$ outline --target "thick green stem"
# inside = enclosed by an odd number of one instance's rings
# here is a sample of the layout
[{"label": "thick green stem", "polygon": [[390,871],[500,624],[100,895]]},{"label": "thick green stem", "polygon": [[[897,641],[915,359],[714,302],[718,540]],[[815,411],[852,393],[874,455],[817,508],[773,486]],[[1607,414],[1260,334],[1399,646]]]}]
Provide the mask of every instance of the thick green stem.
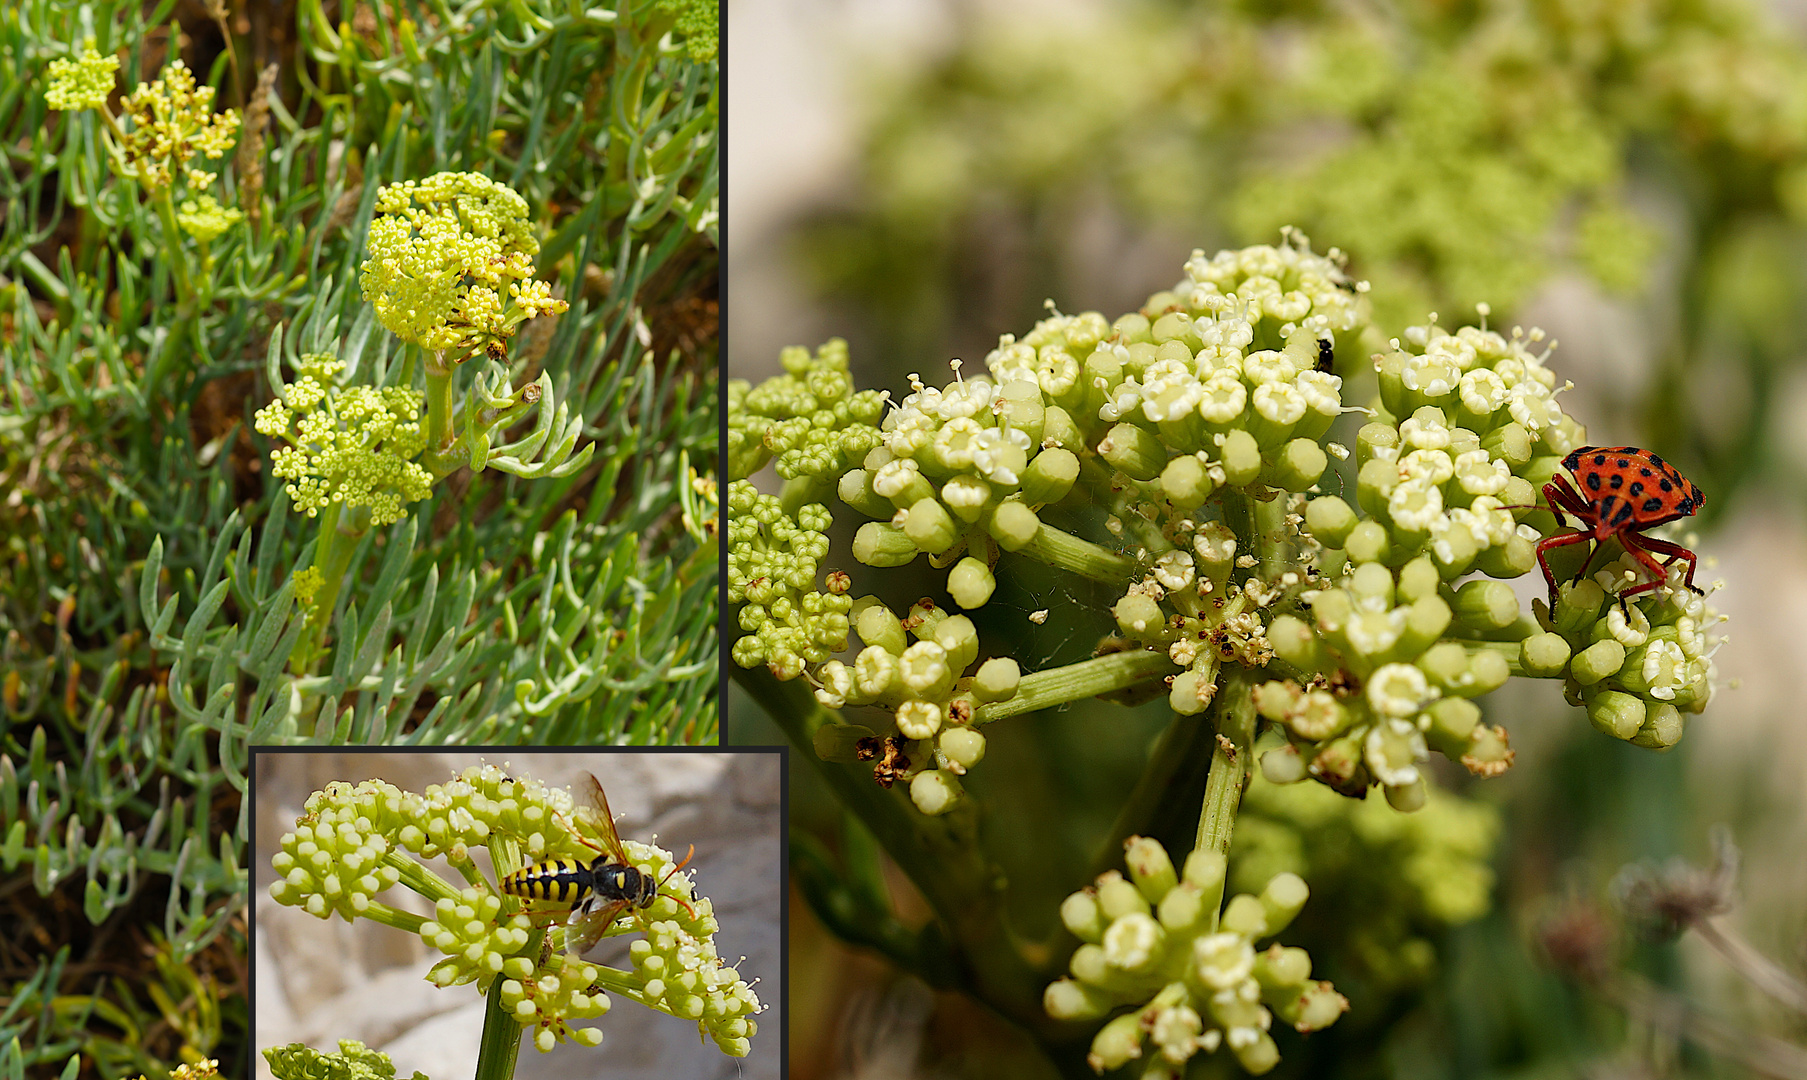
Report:
[{"label": "thick green stem", "polygon": [[[1248,772],[1256,719],[1249,680],[1240,672],[1226,679],[1220,690],[1216,706],[1217,729],[1215,746],[1199,820],[1195,850],[1215,852],[1228,857],[1237,812]],[[1205,905],[1214,931],[1222,899],[1223,886],[1220,881],[1215,896],[1205,896]]]},{"label": "thick green stem", "polygon": [[1008,700],[982,705],[974,713],[974,724],[982,724],[1130,687],[1158,675],[1174,674],[1181,670],[1165,653],[1139,649],[1094,658],[1069,665],[1030,673],[1020,680],[1017,694]]},{"label": "thick green stem", "polygon": [[180,311],[189,312],[195,300],[195,288],[189,275],[186,260],[179,249],[181,232],[177,219],[171,191],[167,187],[151,192],[151,200],[162,223],[164,248],[172,257],[166,260],[172,271],[177,288]]},{"label": "thick green stem", "polygon": [[438,477],[449,475],[468,460],[466,455],[450,453],[457,438],[454,432],[453,397],[456,369],[447,365],[444,352],[432,352],[427,355],[425,367],[425,405],[427,414],[426,447],[421,462]]},{"label": "thick green stem", "polygon": [[1135,560],[1043,523],[1036,532],[1035,537],[1017,552],[1058,568],[1070,571],[1084,577],[1116,586],[1123,586],[1136,572]]},{"label": "thick green stem", "polygon": [[[1212,756],[1210,748],[1214,740],[1214,728],[1208,716],[1175,714],[1160,738],[1134,788],[1119,811],[1109,833],[1093,859],[1092,877],[1122,865],[1125,839],[1133,835],[1168,835],[1161,823],[1169,818],[1168,810],[1184,813],[1183,806],[1190,805],[1189,792],[1193,799]],[[1182,824],[1176,821],[1175,832]]]},{"label": "thick green stem", "polygon": [[[315,613],[297,645],[290,667],[296,675],[307,675],[322,649],[326,627],[331,621],[339,592],[364,529],[348,532],[340,527],[344,517],[342,504],[334,501],[321,513],[313,565],[325,576],[315,599]],[[367,512],[360,514],[354,512],[353,519],[368,520]]]},{"label": "thick green stem", "polygon": [[502,984],[507,978],[507,974],[498,974],[491,984],[488,991],[478,1058],[475,1073],[475,1080],[511,1080],[515,1073],[519,1048],[523,1032],[522,1026],[509,1012],[502,1003]]},{"label": "thick green stem", "polygon": [[1285,523],[1286,505],[1283,497],[1277,497],[1266,501],[1254,500],[1252,506],[1252,524],[1255,530],[1253,552],[1257,557],[1260,576],[1270,582],[1276,581],[1285,569]]}]

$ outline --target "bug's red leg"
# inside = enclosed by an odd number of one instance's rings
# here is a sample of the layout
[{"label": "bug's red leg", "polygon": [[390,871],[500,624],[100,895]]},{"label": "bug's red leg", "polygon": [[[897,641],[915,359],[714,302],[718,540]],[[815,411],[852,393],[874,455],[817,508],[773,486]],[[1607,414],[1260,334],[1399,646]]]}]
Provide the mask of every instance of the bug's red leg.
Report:
[{"label": "bug's red leg", "polygon": [[[1627,534],[1621,538],[1630,547],[1635,547],[1670,556],[1664,563],[1664,572],[1658,575],[1661,580],[1666,580],[1666,567],[1678,559],[1685,561],[1689,567],[1684,578],[1684,585],[1691,590],[1704,595],[1704,591],[1695,586],[1692,579],[1697,565],[1697,555],[1689,549],[1672,542],[1639,534]],[[1628,541],[1631,535],[1637,536],[1635,544]]]},{"label": "bug's red leg", "polygon": [[1548,550],[1558,547],[1587,542],[1592,538],[1589,532],[1576,532],[1543,539],[1536,547],[1537,560],[1543,572],[1550,589],[1550,608],[1553,615],[1557,603],[1558,591],[1553,572],[1548,565],[1545,555]]},{"label": "bug's red leg", "polygon": [[1584,501],[1563,476],[1557,475],[1542,488],[1549,509],[1562,527],[1570,527],[1561,511],[1566,510],[1581,522],[1589,522],[1593,520],[1593,512],[1591,506]]}]

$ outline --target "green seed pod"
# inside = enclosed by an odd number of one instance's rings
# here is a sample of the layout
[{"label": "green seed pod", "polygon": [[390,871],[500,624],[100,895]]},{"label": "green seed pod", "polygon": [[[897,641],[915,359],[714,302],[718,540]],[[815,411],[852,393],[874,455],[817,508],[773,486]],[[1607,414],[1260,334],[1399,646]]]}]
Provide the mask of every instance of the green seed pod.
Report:
[{"label": "green seed pod", "polygon": [[1146,642],[1152,642],[1160,638],[1167,631],[1166,616],[1157,602],[1145,594],[1136,593],[1124,596],[1111,608],[1119,627],[1126,636]]},{"label": "green seed pod", "polygon": [[865,645],[878,647],[895,654],[901,654],[908,645],[908,640],[901,621],[884,603],[874,596],[867,596],[855,601],[853,609],[853,629]]},{"label": "green seed pod", "polygon": [[1396,785],[1384,785],[1383,790],[1388,804],[1394,809],[1403,813],[1415,812],[1423,807],[1427,799],[1426,785],[1421,777],[1410,784]]},{"label": "green seed pod", "polygon": [[1606,603],[1606,594],[1600,586],[1591,580],[1584,580],[1573,585],[1562,584],[1559,588],[1557,606],[1552,619],[1555,631],[1570,639],[1587,634],[1596,620],[1601,608]]},{"label": "green seed pod", "polygon": [[1445,697],[1432,704],[1425,712],[1431,723],[1425,732],[1426,741],[1431,748],[1452,758],[1458,758],[1467,751],[1472,741],[1475,727],[1480,723],[1481,711],[1471,700],[1455,697]]},{"label": "green seed pod", "polygon": [[1486,548],[1477,555],[1474,562],[1475,569],[1496,578],[1512,578],[1524,575],[1536,567],[1535,543],[1515,533],[1503,544]]},{"label": "green seed pod", "polygon": [[1411,605],[1407,611],[1404,630],[1399,639],[1398,654],[1407,657],[1421,653],[1439,639],[1451,624],[1452,616],[1450,607],[1440,596],[1432,594],[1422,597]]},{"label": "green seed pod", "polygon": [[1364,607],[1375,605],[1385,608],[1393,605],[1394,581],[1391,572],[1385,567],[1376,563],[1366,563],[1357,567],[1347,587],[1355,600]]},{"label": "green seed pod", "polygon": [[864,469],[853,469],[843,475],[837,484],[837,493],[842,501],[865,516],[877,519],[889,519],[894,512],[894,505],[873,490],[871,473]]},{"label": "green seed pod", "polygon": [[1041,444],[1046,445],[1051,442],[1055,446],[1075,453],[1085,445],[1085,436],[1068,411],[1060,406],[1055,405],[1045,408]]},{"label": "green seed pod", "polygon": [[1101,1073],[1120,1067],[1141,1054],[1142,1027],[1139,1013],[1132,1012],[1116,1018],[1105,1025],[1093,1039],[1087,1061],[1096,1072]]},{"label": "green seed pod", "polygon": [[1560,676],[1570,659],[1571,650],[1567,641],[1558,634],[1545,632],[1533,635],[1521,642],[1521,665],[1527,674],[1533,677],[1550,678]]},{"label": "green seed pod", "polygon": [[939,737],[938,746],[951,762],[965,769],[971,769],[983,759],[986,745],[985,737],[981,733],[970,728],[956,727],[942,730]]},{"label": "green seed pod", "polygon": [[1225,857],[1222,853],[1201,849],[1190,852],[1183,866],[1182,876],[1184,880],[1208,894],[1213,890],[1221,888],[1227,866]]},{"label": "green seed pod", "polygon": [[1638,745],[1656,749],[1664,749],[1677,743],[1685,730],[1685,718],[1677,707],[1667,702],[1658,702],[1647,705],[1645,720],[1631,741]]},{"label": "green seed pod", "polygon": [[1314,439],[1296,438],[1286,443],[1268,473],[1272,485],[1293,492],[1302,492],[1315,485],[1328,466],[1328,458],[1323,448]]},{"label": "green seed pod", "polygon": [[1303,988],[1310,976],[1311,962],[1306,950],[1294,947],[1284,947],[1276,943],[1257,956],[1254,974],[1265,990],[1296,991]]},{"label": "green seed pod", "polygon": [[1200,714],[1209,709],[1211,698],[1200,691],[1211,688],[1214,684],[1205,681],[1197,671],[1189,670],[1174,677],[1169,689],[1169,705],[1177,714],[1189,716]]},{"label": "green seed pod", "polygon": [[932,640],[946,651],[950,665],[956,673],[963,671],[977,658],[979,641],[976,627],[966,615],[951,615],[937,623],[933,631]]},{"label": "green seed pod", "polygon": [[1112,428],[1098,446],[1098,453],[1113,466],[1135,480],[1147,481],[1159,476],[1168,459],[1166,449],[1154,434],[1133,424],[1119,423]]},{"label": "green seed pod", "polygon": [[910,796],[918,810],[927,815],[934,816],[948,812],[958,805],[963,795],[963,789],[958,780],[949,773],[942,770],[926,770],[913,778],[910,785]]}]

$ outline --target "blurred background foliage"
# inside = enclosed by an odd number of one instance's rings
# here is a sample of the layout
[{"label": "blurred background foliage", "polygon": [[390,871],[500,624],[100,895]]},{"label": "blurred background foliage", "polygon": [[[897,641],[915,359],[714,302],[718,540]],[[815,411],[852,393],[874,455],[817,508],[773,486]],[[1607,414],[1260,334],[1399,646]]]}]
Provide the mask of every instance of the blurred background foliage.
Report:
[{"label": "blurred background foliage", "polygon": [[[1807,668],[1798,622],[1807,588],[1807,41],[1798,5],[1540,0],[1394,4],[1291,2],[1101,4],[974,0],[910,6],[806,0],[735,0],[734,25],[733,375],[757,380],[776,372],[779,346],[848,338],[858,386],[903,392],[910,371],[939,385],[953,356],[972,373],[1003,332],[1026,333],[1050,298],[1064,312],[1133,310],[1192,251],[1274,241],[1287,223],[1348,255],[1351,275],[1372,281],[1376,323],[1393,335],[1434,311],[1452,328],[1488,302],[1491,327],[1541,326],[1560,342],[1550,366],[1576,384],[1563,401],[1597,443],[1644,445],[1671,459],[1710,496],[1698,525],[1731,639],[1716,660],[1728,685],[1676,752],[1652,755],[1598,736],[1549,686],[1511,684],[1482,706],[1512,729],[1517,767],[1483,786],[1439,770],[1447,794],[1416,819],[1388,823],[1369,805],[1307,805],[1323,792],[1253,788],[1235,840],[1248,887],[1279,868],[1305,872],[1315,893],[1297,927],[1353,1007],[1334,1029],[1282,1044],[1282,1074],[1320,1076],[1748,1076],[1747,1070],[1684,1039],[1685,1023],[1567,981],[1547,963],[1538,932],[1572,898],[1603,906],[1622,867],[1680,857],[1706,863],[1710,826],[1727,822],[1746,854],[1731,923],[1798,977],[1807,964],[1807,734],[1796,673]],[[928,993],[896,973],[911,967],[944,989],[962,976],[899,958],[928,911],[844,814],[808,762],[794,762],[793,808],[801,903],[793,908],[794,1075],[876,1075],[883,1066],[977,1076],[1046,1075],[1023,1034],[953,992]],[[986,767],[968,779],[987,816],[980,839],[1019,895],[1050,901],[1015,914],[1025,935],[1064,951],[1052,905],[1102,866],[1097,846],[1167,719],[1165,707],[1092,704],[992,728]],[[1027,671],[1083,658],[1112,624],[1093,586],[999,567],[999,594],[974,616],[988,653],[1017,656]],[[1692,937],[1655,945],[1618,936],[1611,961],[1734,1026],[1803,1042],[1807,1027]],[[730,739],[779,737],[748,698],[730,696]],[[940,584],[887,571],[881,596],[899,609]],[[854,596],[874,590],[840,537],[824,568],[851,571]],[[1374,389],[1344,358],[1355,402]],[[865,918],[894,904],[896,925]]]},{"label": "blurred background foliage", "polygon": [[[716,741],[714,472],[718,263],[716,4],[705,0],[628,0],[616,6],[510,0],[446,2],[23,0],[0,9],[0,679],[0,1076],[162,1076],[176,1064],[217,1056],[226,1076],[248,1073],[244,903],[245,745],[254,742],[658,743]],[[282,664],[299,628],[288,579],[311,545],[311,523],[289,509],[250,417],[273,396],[265,360],[321,350],[381,375],[393,346],[360,299],[356,278],[377,186],[445,170],[479,171],[520,191],[542,229],[538,271],[571,306],[515,341],[509,376],[518,385],[545,374],[597,450],[587,467],[559,480],[457,472],[401,523],[367,536],[352,562],[330,654],[313,680],[291,681]],[[179,58],[246,120],[235,150],[220,163],[222,202],[245,215],[204,253],[163,225],[107,161],[95,113],[52,112],[43,98],[51,60],[76,56],[85,37],[121,61],[114,101]],[[177,263],[208,278],[185,298],[173,278]]]}]

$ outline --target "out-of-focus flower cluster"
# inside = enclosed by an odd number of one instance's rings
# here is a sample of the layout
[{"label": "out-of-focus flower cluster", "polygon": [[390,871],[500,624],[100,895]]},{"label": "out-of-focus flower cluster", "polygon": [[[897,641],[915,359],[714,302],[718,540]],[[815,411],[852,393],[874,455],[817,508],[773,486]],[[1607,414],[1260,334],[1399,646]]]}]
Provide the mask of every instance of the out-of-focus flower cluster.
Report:
[{"label": "out-of-focus flower cluster", "polygon": [[[338,1053],[325,1053],[301,1043],[267,1048],[262,1052],[276,1080],[394,1080],[396,1074],[393,1062],[387,1055],[367,1048],[363,1043],[353,1040],[340,1040]],[[412,1074],[412,1080],[427,1080],[419,1071]]]},{"label": "out-of-focus flower cluster", "polygon": [[424,450],[426,440],[419,421],[424,395],[407,387],[338,386],[333,380],[344,364],[331,356],[309,355],[299,364],[297,381],[283,386],[280,396],[255,414],[255,429],[261,434],[290,443],[272,452],[272,475],[289,481],[285,489],[294,505],[312,518],[333,502],[348,507],[369,506],[373,525],[390,524],[404,517],[407,504],[423,499],[431,492],[432,474],[412,460]]},{"label": "out-of-focus flower cluster", "polygon": [[49,86],[46,91],[46,101],[50,108],[63,111],[73,111],[104,107],[114,87],[119,61],[117,55],[99,55],[93,38],[85,39],[81,54],[75,60],[57,59],[51,61],[49,68]]},{"label": "out-of-focus flower cluster", "polygon": [[378,320],[403,340],[436,352],[468,354],[482,350],[499,359],[517,328],[528,319],[569,309],[566,301],[552,298],[549,283],[531,280],[539,247],[525,200],[510,187],[477,173],[441,172],[424,180],[385,185],[379,191],[368,239],[370,257],[361,265],[362,296],[375,307]]},{"label": "out-of-focus flower cluster", "polygon": [[[413,794],[381,781],[333,784],[309,797],[295,831],[283,836],[272,864],[281,878],[271,889],[273,899],[324,918],[366,916],[416,931],[428,946],[446,954],[427,977],[441,987],[476,981],[484,990],[500,975],[502,1002],[544,1052],[565,1039],[594,1047],[603,1033],[570,1022],[602,1016],[610,1008],[605,989],[615,989],[669,1015],[692,1020],[729,1055],[745,1056],[759,1002],[751,987],[718,958],[713,939],[719,928],[709,898],[696,894],[689,874],[678,871],[671,853],[652,845],[624,840],[623,849],[635,867],[661,884],[653,905],[621,915],[603,935],[641,934],[631,947],[635,970],[619,971],[591,964],[565,950],[541,950],[521,899],[502,893],[473,862],[472,849],[483,848],[499,861],[497,842],[507,840],[529,862],[553,858],[593,861],[601,829],[590,808],[579,809],[569,792],[487,765],[468,768],[450,781]],[[435,902],[433,919],[411,922],[373,897],[397,882],[421,892]],[[469,884],[456,890],[415,860],[443,855]]]},{"label": "out-of-focus flower cluster", "polygon": [[[1243,797],[1231,848],[1229,883],[1234,890],[1254,891],[1280,873],[1294,873],[1311,882],[1320,897],[1335,897],[1334,906],[1307,909],[1292,930],[1331,968],[1360,973],[1364,987],[1382,991],[1419,984],[1432,974],[1436,954],[1431,938],[1444,929],[1472,921],[1488,912],[1494,877],[1491,861],[1500,829],[1499,813],[1492,805],[1431,786],[1424,808],[1412,814],[1398,814],[1378,799],[1352,800],[1315,784],[1275,785],[1257,774]],[[1350,910],[1365,913],[1355,921],[1343,916]]]},{"label": "out-of-focus flower cluster", "polygon": [[1237,894],[1219,911],[1224,891],[1225,859],[1214,851],[1193,851],[1178,874],[1164,848],[1154,840],[1135,836],[1126,844],[1127,877],[1111,870],[1061,904],[1062,922],[1082,943],[1069,961],[1070,976],[1048,986],[1043,999],[1049,1014],[1058,1019],[1097,1020],[1128,1004],[1136,1007],[1107,1022],[1093,1039],[1088,1062],[1100,1073],[1146,1056],[1142,1076],[1179,1078],[1195,1054],[1229,1050],[1247,1072],[1259,1075],[1274,1068],[1280,1052],[1269,1031],[1276,1019],[1304,1034],[1331,1026],[1348,1006],[1328,981],[1312,979],[1312,960],[1304,950],[1269,942],[1297,916],[1310,894],[1304,880],[1292,873],[1277,874],[1257,893]]}]

